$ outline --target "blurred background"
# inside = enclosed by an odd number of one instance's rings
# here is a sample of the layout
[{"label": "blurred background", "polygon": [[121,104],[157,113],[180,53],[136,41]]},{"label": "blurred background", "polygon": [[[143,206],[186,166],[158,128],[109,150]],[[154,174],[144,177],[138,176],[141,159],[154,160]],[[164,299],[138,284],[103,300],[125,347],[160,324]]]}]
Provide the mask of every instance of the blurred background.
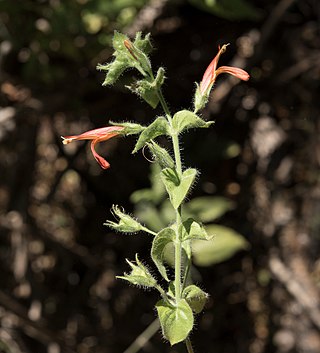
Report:
[{"label": "blurred background", "polygon": [[[156,170],[141,154],[130,155],[136,139],[114,139],[97,147],[111,164],[111,170],[103,171],[92,157],[88,144],[79,142],[63,147],[60,136],[76,134],[106,125],[110,121],[128,120],[146,124],[156,115],[153,110],[123,87],[129,76],[125,74],[114,88],[102,87],[104,76],[95,70],[96,64],[110,61],[112,53],[110,45],[113,31],[120,30],[132,36],[137,31],[152,33],[155,50],[152,56],[153,67],[165,66],[167,79],[163,89],[172,111],[190,107],[196,83],[200,81],[205,69],[215,55],[219,44],[231,43],[219,64],[243,67],[251,74],[251,80],[240,83],[225,75],[220,77],[203,116],[217,122],[213,128],[190,132],[182,137],[185,166],[196,167],[202,172],[193,191],[192,212],[217,233],[216,243],[199,250],[195,257],[194,280],[211,295],[205,310],[197,319],[196,329],[191,336],[196,352],[235,353],[320,353],[320,193],[319,174],[320,152],[319,136],[320,20],[320,4],[317,0],[39,0],[0,0],[0,331],[0,352],[53,353],[122,353],[154,321],[157,293],[140,290],[114,278],[129,270],[124,258],[133,259],[135,252],[156,273],[148,256],[151,240],[148,234],[129,236],[113,233],[103,225],[112,204],[120,204],[156,230],[170,217],[166,198],[157,183]],[[157,332],[140,349],[146,353],[185,352],[184,345],[170,347]],[[126,352],[135,353],[138,348],[132,347]]]}]

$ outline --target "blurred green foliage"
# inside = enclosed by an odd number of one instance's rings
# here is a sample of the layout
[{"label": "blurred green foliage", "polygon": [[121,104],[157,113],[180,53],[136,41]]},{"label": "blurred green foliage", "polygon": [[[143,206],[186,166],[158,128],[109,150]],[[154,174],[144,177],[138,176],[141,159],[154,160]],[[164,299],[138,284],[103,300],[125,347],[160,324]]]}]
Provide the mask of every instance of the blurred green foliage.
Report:
[{"label": "blurred green foliage", "polygon": [[[192,246],[194,259],[194,263],[199,266],[209,266],[227,260],[237,252],[248,248],[249,244],[242,235],[230,228],[212,223],[216,221],[227,212],[234,209],[235,205],[232,201],[224,197],[218,196],[204,196],[197,197],[184,204],[183,211],[184,218],[194,218],[205,224],[205,229],[209,235],[214,236],[209,240],[194,240]],[[157,232],[164,228],[168,224],[173,223],[175,219],[175,211],[167,198],[167,194],[163,185],[159,180],[160,168],[156,163],[151,165],[151,171],[150,180],[151,184],[150,188],[136,191],[131,195],[131,200],[135,205],[135,214],[141,222],[145,223],[147,227]],[[167,262],[171,264],[173,252],[172,248],[168,247]]]},{"label": "blurred green foliage", "polygon": [[[97,63],[105,60],[110,55],[105,49],[111,46],[112,35],[114,30],[121,30],[132,22],[139,11],[150,0],[70,0],[66,1],[58,0],[0,0],[0,63],[2,71],[17,75],[21,79],[33,84],[39,83],[51,86],[62,83],[71,67],[83,67],[81,75],[85,78],[89,69],[93,69]],[[259,11],[244,0],[188,0],[192,5],[212,13],[217,16],[232,20],[255,19],[259,18]]]},{"label": "blurred green foliage", "polygon": [[205,11],[212,13],[217,16],[223,18],[230,20],[256,20],[260,19],[261,15],[260,11],[254,6],[245,0],[189,0],[190,3],[199,8]]},{"label": "blurred green foliage", "polygon": [[196,266],[208,266],[227,260],[232,257],[235,253],[241,250],[247,249],[249,246],[248,242],[238,233],[231,228],[215,224],[211,224],[205,227],[208,234],[213,235],[213,239],[206,241],[198,240],[194,240],[192,245],[193,255],[193,260]]},{"label": "blurred green foliage", "polygon": [[63,80],[71,65],[91,62],[105,47],[110,45],[113,31],[128,25],[132,22],[140,8],[148,2],[148,0],[72,0],[65,1],[57,0],[28,0],[18,1],[0,0],[0,38],[2,55],[6,53],[5,67],[9,72],[15,70],[19,72],[21,79],[50,84],[57,80]]}]

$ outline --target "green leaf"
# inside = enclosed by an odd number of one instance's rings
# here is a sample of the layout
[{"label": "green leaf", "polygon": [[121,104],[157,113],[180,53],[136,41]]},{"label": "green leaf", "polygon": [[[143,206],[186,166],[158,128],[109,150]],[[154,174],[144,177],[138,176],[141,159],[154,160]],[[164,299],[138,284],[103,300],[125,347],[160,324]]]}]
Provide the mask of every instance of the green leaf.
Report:
[{"label": "green leaf", "polygon": [[151,251],[151,255],[152,259],[157,267],[162,276],[168,281],[169,281],[164,264],[164,255],[166,246],[170,243],[174,241],[175,235],[175,233],[173,229],[169,228],[165,228],[156,235],[153,240]]},{"label": "green leaf", "polygon": [[158,117],[156,120],[147,127],[145,129],[140,135],[138,140],[132,153],[135,153],[143,147],[148,142],[157,137],[161,135],[164,135],[168,133],[169,126],[167,120],[163,117]]},{"label": "green leaf", "polygon": [[165,71],[163,67],[160,67],[157,72],[157,74],[153,82],[153,85],[158,88],[159,88],[163,85],[165,78]]},{"label": "green leaf", "polygon": [[197,169],[189,169],[185,170],[182,174],[181,181],[177,173],[174,169],[170,168],[166,168],[161,171],[161,178],[165,186],[170,198],[172,204],[175,209],[179,207],[189,192],[192,185],[195,180],[197,173]]},{"label": "green leaf", "polygon": [[127,54],[127,50],[124,45],[124,41],[129,39],[127,36],[115,30],[112,42],[113,47],[117,55],[120,53]]},{"label": "green leaf", "polygon": [[124,53],[125,53],[128,59],[129,64],[133,67],[137,68],[144,77],[149,76],[151,72],[151,64],[149,59],[146,54],[142,51],[133,43],[127,38],[123,43],[126,50]]},{"label": "green leaf", "polygon": [[194,319],[192,311],[186,300],[182,299],[176,306],[171,305],[163,300],[157,301],[156,307],[158,314],[162,330],[163,336],[173,345],[185,340],[188,336],[193,327]]},{"label": "green leaf", "polygon": [[211,121],[207,122],[198,117],[196,114],[190,111],[186,110],[184,110],[177,112],[174,116],[172,122],[173,129],[178,133],[180,133],[187,129],[194,128],[206,128],[213,124],[215,122]]},{"label": "green leaf", "polygon": [[[125,59],[130,67],[136,67],[138,70],[142,68],[143,71],[148,71],[151,67],[149,60],[145,53],[140,49],[146,47],[146,41],[148,42],[149,38],[145,40],[141,39],[141,34],[136,36],[136,40],[133,44],[127,36],[119,32],[115,31],[113,38],[113,47],[115,51],[114,56],[116,56],[116,62],[120,57]],[[139,46],[135,45],[138,43]]]},{"label": "green leaf", "polygon": [[143,38],[142,39],[142,34],[141,32],[137,32],[135,37],[134,44],[136,47],[146,54],[150,54],[153,49],[153,47],[150,40],[151,34],[149,33]]},{"label": "green leaf", "polygon": [[225,214],[228,211],[234,208],[234,203],[230,200],[226,198],[222,197],[203,196],[203,197],[194,198],[189,202],[185,204],[185,213],[199,220],[204,223],[213,221]]},{"label": "green leaf", "polygon": [[244,249],[248,249],[249,245],[245,238],[238,233],[231,229],[220,225],[210,225],[206,227],[207,233],[214,235],[213,239],[206,241],[200,240],[196,240],[192,242],[192,250],[194,263],[199,266],[209,266],[218,263],[222,262],[230,258],[237,252]]},{"label": "green leaf", "polygon": [[123,57],[119,56],[118,58],[111,63],[103,65],[102,64],[98,64],[97,66],[97,70],[102,71],[106,71],[107,73],[104,81],[102,84],[103,86],[110,85],[114,84],[126,69],[128,65],[127,66],[127,61],[125,57]]},{"label": "green leaf", "polygon": [[187,220],[182,223],[179,227],[179,233],[181,237],[181,241],[185,241],[191,239],[199,239],[206,240],[210,239],[204,227],[193,219],[192,218],[188,218]]},{"label": "green leaf", "polygon": [[131,58],[128,59],[127,51],[124,45],[124,40],[128,40],[128,37],[121,33],[115,31],[114,33],[113,40],[112,44],[115,51],[114,53],[115,59],[111,63],[105,64],[97,64],[97,70],[104,71],[106,72],[106,76],[104,81],[102,85],[111,85],[115,83],[123,72],[129,67],[132,66],[130,63]]},{"label": "green leaf", "polygon": [[159,98],[156,89],[153,87],[152,82],[150,78],[144,78],[146,79],[136,81],[130,85],[126,86],[128,88],[134,93],[136,94],[147,102],[152,108],[156,108],[159,102]]},{"label": "green leaf", "polygon": [[184,289],[182,295],[184,297],[191,308],[195,313],[200,313],[203,309],[205,305],[208,298],[208,294],[203,291],[198,287],[195,285],[190,285]]}]

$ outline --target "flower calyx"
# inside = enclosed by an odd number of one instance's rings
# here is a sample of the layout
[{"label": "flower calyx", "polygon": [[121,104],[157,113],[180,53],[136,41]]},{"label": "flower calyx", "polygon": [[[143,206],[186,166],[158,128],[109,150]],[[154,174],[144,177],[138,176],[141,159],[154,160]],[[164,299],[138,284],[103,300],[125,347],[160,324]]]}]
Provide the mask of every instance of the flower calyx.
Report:
[{"label": "flower calyx", "polygon": [[123,276],[116,276],[116,278],[123,279],[135,285],[140,286],[146,288],[153,288],[157,287],[157,282],[146,267],[141,262],[138,258],[138,254],[136,254],[135,257],[135,263],[131,262],[127,259],[126,260],[132,270],[129,274],[125,272]]},{"label": "flower calyx", "polygon": [[225,52],[227,47],[230,44],[224,44],[221,48],[220,46],[217,54],[211,62],[205,71],[202,79],[200,83],[201,84],[197,84],[194,100],[194,106],[195,112],[198,111],[204,107],[208,101],[209,94],[216,80],[217,76],[223,73],[227,73],[232,75],[242,80],[247,81],[250,77],[248,73],[244,70],[239,68],[228,66],[222,66],[218,68],[217,67],[220,56]]},{"label": "flower calyx", "polygon": [[144,229],[144,227],[135,219],[131,216],[124,212],[124,210],[117,205],[113,205],[111,210],[112,214],[119,220],[116,222],[108,220],[103,224],[110,228],[123,233],[136,233]]}]

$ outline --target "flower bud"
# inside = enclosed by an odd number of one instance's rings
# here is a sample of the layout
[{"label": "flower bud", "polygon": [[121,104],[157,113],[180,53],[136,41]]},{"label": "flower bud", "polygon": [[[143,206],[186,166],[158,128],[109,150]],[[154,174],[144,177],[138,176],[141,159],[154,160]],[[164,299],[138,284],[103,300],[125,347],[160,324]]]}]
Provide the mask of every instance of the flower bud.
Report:
[{"label": "flower bud", "polygon": [[150,141],[147,145],[155,161],[157,161],[162,169],[167,168],[174,168],[175,164],[172,158],[166,149],[163,148],[153,141]]},{"label": "flower bud", "polygon": [[118,218],[118,223],[107,220],[107,221],[103,224],[115,230],[125,233],[135,233],[143,229],[143,227],[139,222],[129,215],[123,212],[124,211],[117,206],[118,205],[113,205],[111,211],[116,218]]},{"label": "flower bud", "polygon": [[117,276],[117,278],[123,279],[135,285],[145,287],[151,288],[156,286],[157,284],[156,280],[153,277],[145,266],[139,261],[137,253],[135,259],[136,260],[136,264],[133,263],[128,260],[126,260],[127,262],[130,266],[132,270],[130,274],[124,273],[124,276]]}]

